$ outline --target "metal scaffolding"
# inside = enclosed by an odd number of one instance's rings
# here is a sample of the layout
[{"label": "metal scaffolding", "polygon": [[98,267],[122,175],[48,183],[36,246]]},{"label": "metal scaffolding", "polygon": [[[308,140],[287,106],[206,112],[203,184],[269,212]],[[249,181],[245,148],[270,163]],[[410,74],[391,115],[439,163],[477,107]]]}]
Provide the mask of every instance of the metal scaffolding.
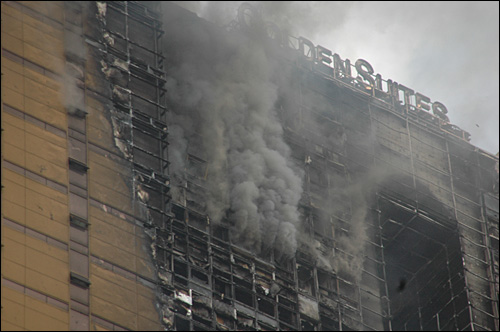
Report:
[{"label": "metal scaffolding", "polygon": [[[163,10],[176,12],[165,19],[138,2],[97,2],[96,49],[113,105],[110,113],[116,145],[133,166],[133,188],[146,231],[151,235],[153,257],[158,269],[158,301],[165,328],[179,330],[457,330],[498,330],[498,159],[468,144],[462,131],[436,120],[431,114],[412,112],[376,95],[374,91],[361,92],[341,77],[331,78],[299,60],[282,60],[284,76],[288,73],[294,90],[276,109],[295,163],[305,171],[305,190],[299,206],[304,234],[315,241],[319,255],[337,261],[360,261],[360,266],[350,266],[358,275],[322,265],[306,246],[299,247],[295,257],[283,259],[273,251],[253,254],[231,240],[231,220],[212,223],[206,211],[207,171],[210,161],[193,139],[189,144],[182,185],[177,185],[175,198],[171,198],[168,154],[165,86],[169,64],[161,54],[173,51],[160,45],[173,25],[184,25],[187,39],[190,31],[184,22],[194,19],[171,3]],[[361,241],[360,249],[352,250],[348,242]],[[360,206],[364,207],[362,225],[357,221]],[[361,185],[362,192],[350,189]]]}]

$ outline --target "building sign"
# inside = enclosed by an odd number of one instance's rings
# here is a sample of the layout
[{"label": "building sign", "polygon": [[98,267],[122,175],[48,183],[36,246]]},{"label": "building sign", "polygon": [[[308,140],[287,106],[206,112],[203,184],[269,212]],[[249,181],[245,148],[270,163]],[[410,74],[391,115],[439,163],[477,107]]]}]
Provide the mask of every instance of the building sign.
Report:
[{"label": "building sign", "polygon": [[[339,55],[320,45],[315,45],[309,40],[303,37],[295,38],[288,35],[272,22],[264,22],[261,14],[258,9],[247,3],[243,3],[238,10],[238,21],[242,29],[265,34],[281,46],[292,49],[298,52],[300,57],[313,68],[331,77],[348,83],[362,91],[370,94],[391,103],[395,106],[403,105],[408,109],[414,109],[426,111],[430,111],[439,118],[441,123],[449,123],[447,107],[438,101],[431,102],[430,98],[390,79],[384,81],[379,73],[374,75],[375,71],[368,61],[359,59],[352,65],[349,59],[342,60]],[[356,76],[353,76],[352,67],[356,70]]]}]

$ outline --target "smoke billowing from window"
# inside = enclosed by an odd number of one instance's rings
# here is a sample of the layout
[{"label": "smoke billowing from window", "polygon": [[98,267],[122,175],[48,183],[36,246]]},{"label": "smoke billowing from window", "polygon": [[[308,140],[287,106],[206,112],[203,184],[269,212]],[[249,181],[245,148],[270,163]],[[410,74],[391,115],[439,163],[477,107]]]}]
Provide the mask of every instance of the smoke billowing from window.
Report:
[{"label": "smoke billowing from window", "polygon": [[187,23],[178,22],[171,26],[167,25],[167,55],[169,66],[166,70],[168,77],[168,98],[171,102],[170,153],[173,184],[177,186],[177,195],[186,185],[182,170],[189,169],[189,153],[206,159],[206,168],[199,174],[206,179],[203,184],[208,189],[205,196],[206,210],[212,222],[218,223],[226,216],[231,226],[232,241],[258,253],[264,250],[276,249],[281,255],[292,257],[297,249],[297,227],[299,222],[298,203],[302,194],[302,172],[292,165],[290,158],[290,149],[283,139],[283,129],[277,115],[278,87],[276,83],[276,68],[260,46],[249,39],[245,42],[233,40],[221,28],[213,29],[208,24],[204,27],[195,22]]}]

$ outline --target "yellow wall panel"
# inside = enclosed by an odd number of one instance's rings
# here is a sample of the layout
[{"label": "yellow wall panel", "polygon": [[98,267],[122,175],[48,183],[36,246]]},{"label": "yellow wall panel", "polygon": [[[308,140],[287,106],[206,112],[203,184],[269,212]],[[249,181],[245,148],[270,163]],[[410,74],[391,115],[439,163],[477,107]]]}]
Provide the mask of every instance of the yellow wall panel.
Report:
[{"label": "yellow wall panel", "polygon": [[114,151],[116,153],[120,153],[114,144],[114,140],[111,134],[112,131],[104,131],[92,126],[89,126],[87,131],[89,143],[91,143],[101,147],[110,151]]},{"label": "yellow wall panel", "polygon": [[135,271],[136,268],[134,259],[131,259],[130,254],[123,250],[101,240],[97,239],[94,237],[90,237],[90,243],[91,253],[96,256],[108,261],[114,262],[115,264],[131,271]]},{"label": "yellow wall panel", "polygon": [[60,249],[51,245],[46,242],[33,237],[26,235],[26,246],[30,248],[38,251],[46,255],[64,263],[68,264],[69,255],[68,251]]},{"label": "yellow wall panel", "polygon": [[43,274],[49,277],[62,282],[66,282],[68,279],[69,271],[67,262],[59,260],[44,253],[29,247],[26,247],[26,267],[33,270]]},{"label": "yellow wall panel", "polygon": [[[9,239],[21,244],[25,244],[25,234],[9,227],[7,226],[2,226],[2,234],[4,239]],[[15,262],[20,264],[20,262],[13,260]]]},{"label": "yellow wall panel", "polygon": [[35,230],[39,232],[50,236],[63,242],[68,243],[69,239],[69,216],[66,216],[66,223],[59,222],[44,216],[34,211],[26,210],[26,226]]},{"label": "yellow wall panel", "polygon": [[56,319],[34,310],[26,308],[26,329],[34,331],[69,331],[69,324]]},{"label": "yellow wall panel", "polygon": [[2,102],[9,105],[22,111],[24,110],[24,96],[21,94],[11,89],[3,86],[1,90]]},{"label": "yellow wall panel", "polygon": [[19,185],[24,186],[26,185],[26,179],[24,176],[12,171],[8,169],[6,169],[2,171],[3,178],[13,182]]},{"label": "yellow wall panel", "polygon": [[25,90],[26,96],[54,109],[62,111],[63,109],[60,98],[59,92],[41,84],[29,79],[25,80]]},{"label": "yellow wall panel", "polygon": [[154,265],[150,262],[150,258],[146,259],[141,257],[137,257],[135,258],[136,262],[136,273],[140,275],[151,279],[155,279],[156,277],[156,269]]},{"label": "yellow wall panel", "polygon": [[159,320],[158,314],[155,308],[155,302],[156,297],[153,291],[150,289],[140,285],[138,285],[138,294],[137,298],[138,314],[150,320],[157,321]]},{"label": "yellow wall panel", "polygon": [[112,331],[108,329],[104,327],[103,327],[100,325],[93,323],[92,322],[91,330],[94,331]]},{"label": "yellow wall panel", "polygon": [[129,233],[135,234],[135,225],[131,223],[119,218],[96,207],[92,206],[90,206],[90,216],[93,217],[97,218],[111,224],[116,227],[118,227],[123,230]]},{"label": "yellow wall panel", "polygon": [[61,23],[63,22],[64,14],[64,10],[63,3],[58,1],[45,1],[41,2],[37,1],[19,1],[19,3],[34,10],[35,11],[49,18]]},{"label": "yellow wall panel", "polygon": [[38,102],[30,98],[26,97],[25,100],[25,112],[30,115],[54,126],[65,131],[66,131],[67,127],[67,117],[66,113],[57,110],[49,107]]},{"label": "yellow wall panel", "polygon": [[3,182],[2,180],[2,185],[4,186],[3,190],[2,197],[6,196],[5,197],[12,202],[15,202],[19,204],[24,206],[26,204],[26,200],[25,189],[24,187],[9,180],[4,178]]},{"label": "yellow wall panel", "polygon": [[137,329],[140,331],[162,331],[165,329],[157,322],[159,321],[158,317],[153,321],[148,319],[141,316],[139,316],[138,319],[138,325]]},{"label": "yellow wall panel", "polygon": [[26,307],[38,312],[45,314],[47,316],[51,317],[64,323],[69,323],[69,315],[68,311],[55,307],[51,305],[28,296],[26,296],[25,303],[26,303]]},{"label": "yellow wall panel", "polygon": [[25,285],[28,287],[51,296],[52,297],[60,299],[67,302],[69,301],[69,287],[68,283],[69,277],[69,271],[67,274],[67,280],[64,282],[62,282],[30,269],[26,269],[26,281]]},{"label": "yellow wall panel", "polygon": [[59,91],[61,87],[61,83],[45,75],[39,73],[31,69],[25,67],[23,73],[25,77],[43,85],[46,85],[47,87],[56,91]]},{"label": "yellow wall panel", "polygon": [[25,128],[26,122],[22,119],[18,117],[4,112],[3,114],[2,112],[2,123],[8,123],[19,129],[24,130],[25,130]]},{"label": "yellow wall panel", "polygon": [[[68,162],[67,155],[67,151],[66,147],[63,147],[53,144],[47,140],[41,138],[33,135],[29,133],[27,127],[26,138],[26,152],[28,152],[38,156],[48,161],[64,168],[67,166]],[[63,181],[64,184],[67,181]]]},{"label": "yellow wall panel", "polygon": [[24,244],[20,243],[8,238],[4,238],[2,244],[4,245],[3,250],[2,248],[4,257],[9,259],[12,261],[17,263],[21,265],[25,265],[26,263],[26,249]]},{"label": "yellow wall panel", "polygon": [[39,214],[56,222],[62,223],[64,225],[68,224],[69,217],[68,209],[67,205],[58,202],[49,197],[39,194],[31,190],[27,189],[26,192],[26,198],[27,200],[26,205],[28,209]]},{"label": "yellow wall panel", "polygon": [[[111,170],[114,170],[126,176],[124,177],[130,177],[131,173],[130,169],[128,165],[124,165],[112,160],[92,151],[89,151],[89,158],[90,162],[94,162]],[[122,163],[126,163],[125,161]]]},{"label": "yellow wall panel", "polygon": [[64,36],[64,32],[61,25],[61,28],[57,28],[47,24],[39,20],[28,15],[24,15],[23,18],[23,23],[27,24],[34,28],[43,32],[57,39],[63,40]]},{"label": "yellow wall panel", "polygon": [[1,36],[1,47],[5,49],[22,57],[24,56],[24,46],[22,40],[11,35],[3,32],[3,30],[2,29]]},{"label": "yellow wall panel", "polygon": [[25,295],[24,294],[5,286],[1,286],[1,292],[2,298],[5,298],[20,304],[24,305],[25,301],[24,297]]},{"label": "yellow wall panel", "polygon": [[4,122],[3,124],[2,122],[2,127],[4,130],[2,137],[4,142],[8,143],[18,148],[23,149],[25,148],[25,139],[24,130],[19,128],[15,127],[9,123]]},{"label": "yellow wall panel", "polygon": [[68,196],[65,194],[38,182],[28,179],[26,179],[26,188],[30,189],[40,194],[50,197],[55,200],[63,204],[67,204],[68,200]]},{"label": "yellow wall panel", "polygon": [[8,322],[17,326],[23,327],[25,318],[25,309],[24,305],[17,303],[7,299],[3,298],[3,289],[2,291],[2,319]]},{"label": "yellow wall panel", "polygon": [[50,54],[45,51],[35,47],[29,44],[23,44],[24,57],[30,61],[43,67],[44,67],[57,74],[62,74],[64,66],[63,60]]},{"label": "yellow wall panel", "polygon": [[89,193],[91,197],[108,205],[112,206],[129,214],[133,214],[133,208],[131,205],[131,197],[114,190],[112,190],[98,183],[98,180],[91,178],[89,185]]},{"label": "yellow wall panel", "polygon": [[112,271],[102,268],[95,264],[91,264],[91,271],[92,275],[98,276],[100,278],[116,284],[118,284],[126,289],[130,290],[135,292],[138,284],[134,281],[126,278]]},{"label": "yellow wall panel", "polygon": [[2,15],[6,14],[7,15],[12,16],[12,17],[22,21],[23,19],[23,13],[17,9],[13,7],[2,2],[1,5],[1,9]]},{"label": "yellow wall panel", "polygon": [[2,154],[5,160],[9,161],[13,163],[22,167],[25,167],[25,155],[24,148],[22,149],[13,146],[13,145],[6,143],[4,143],[2,147]]},{"label": "yellow wall panel", "polygon": [[1,66],[2,70],[5,68],[7,68],[19,74],[24,74],[24,72],[25,68],[22,65],[7,58],[2,56],[1,61]]},{"label": "yellow wall panel", "polygon": [[23,38],[23,24],[21,20],[12,16],[5,14],[4,15],[3,7],[2,5],[2,19],[1,26],[2,32],[4,32],[11,35],[16,38],[21,39]]},{"label": "yellow wall panel", "polygon": [[26,279],[25,272],[25,267],[22,265],[16,263],[6,258],[3,258],[1,266],[2,268],[2,277],[13,281],[19,284],[25,284]]},{"label": "yellow wall panel", "polygon": [[2,88],[5,86],[19,93],[24,94],[24,77],[23,75],[12,70],[8,68],[2,68]]},{"label": "yellow wall panel", "polygon": [[101,317],[105,319],[110,321],[117,322],[122,326],[129,329],[136,330],[137,328],[137,316],[132,312],[126,310],[121,307],[119,307],[112,303],[104,300],[100,298],[92,296],[92,302],[91,311]]},{"label": "yellow wall panel", "polygon": [[92,296],[97,297],[121,307],[129,311],[133,312],[137,312],[137,304],[136,293],[135,291],[131,291],[119,285],[103,279],[96,275],[92,275]]},{"label": "yellow wall panel", "polygon": [[[103,166],[97,163],[90,161],[89,167],[91,168],[91,179],[104,186],[110,189],[118,192],[126,196],[127,203],[130,203],[130,190],[125,182],[123,174],[116,171]],[[130,178],[131,174],[128,177]]]},{"label": "yellow wall panel", "polygon": [[133,254],[135,253],[135,235],[122,230],[96,218],[93,218],[91,224],[92,222],[92,226],[90,229],[90,235],[119,248]]},{"label": "yellow wall panel", "polygon": [[25,127],[27,133],[31,134],[47,141],[51,144],[56,145],[63,148],[67,148],[67,140],[50,132],[49,132],[44,129],[32,124],[27,122]]},{"label": "yellow wall panel", "polygon": [[3,320],[3,316],[2,315],[1,326],[1,330],[4,331],[24,331],[26,330],[22,327],[11,323]]},{"label": "yellow wall panel", "polygon": [[38,48],[59,58],[63,59],[63,41],[55,38],[27,24],[23,24],[23,33],[24,41]]},{"label": "yellow wall panel", "polygon": [[2,200],[2,213],[6,218],[14,221],[20,224],[25,224],[25,207],[22,206],[8,200]]},{"label": "yellow wall panel", "polygon": [[26,160],[26,169],[47,178],[59,183],[66,184],[68,181],[67,175],[68,169],[63,167],[58,166],[48,161],[30,153],[26,153],[25,162]]}]

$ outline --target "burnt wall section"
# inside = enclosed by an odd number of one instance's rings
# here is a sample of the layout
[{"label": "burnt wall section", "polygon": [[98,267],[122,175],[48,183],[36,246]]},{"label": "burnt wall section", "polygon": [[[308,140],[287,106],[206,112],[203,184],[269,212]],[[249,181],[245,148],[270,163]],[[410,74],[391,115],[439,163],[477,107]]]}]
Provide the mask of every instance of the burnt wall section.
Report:
[{"label": "burnt wall section", "polygon": [[[173,115],[186,115],[195,106],[200,113],[211,108],[210,88],[217,89],[217,85],[202,85],[212,73],[216,77],[237,55],[233,44],[244,43],[263,49],[276,77],[277,95],[272,107],[279,121],[284,141],[290,150],[290,163],[302,171],[302,194],[297,206],[300,215],[298,244],[294,257],[287,258],[272,250],[245,250],[244,238],[234,232],[235,222],[229,212],[222,218],[213,218],[208,205],[214,166],[228,172],[227,164],[214,164],[212,152],[227,148],[223,140],[212,139],[205,131],[216,118],[193,118],[171,123],[172,217],[157,234],[155,250],[159,266],[165,305],[163,321],[168,328],[180,330],[430,330],[495,329],[498,323],[498,159],[468,144],[464,132],[444,123],[428,113],[397,106],[371,91],[354,86],[356,80],[340,74],[332,78],[294,50],[266,39],[237,22],[230,24],[227,32],[172,4],[163,4],[166,66],[177,69],[167,73],[167,84],[173,92],[184,84],[185,98],[167,100]],[[243,60],[241,71],[252,77],[252,71]],[[246,14],[255,14],[248,4]],[[213,130],[214,138],[222,133]]]},{"label": "burnt wall section", "polygon": [[79,36],[85,44],[85,58],[83,62],[85,77],[85,111],[80,114],[87,122],[81,127],[86,129],[88,148],[87,166],[89,198],[90,286],[90,299],[91,325],[110,329],[157,330],[161,328],[157,294],[158,275],[151,244],[155,239],[155,233],[169,217],[169,187],[167,153],[167,128],[165,117],[163,58],[159,49],[162,34],[161,25],[153,8],[137,2],[91,2],[84,7],[83,36]]}]

